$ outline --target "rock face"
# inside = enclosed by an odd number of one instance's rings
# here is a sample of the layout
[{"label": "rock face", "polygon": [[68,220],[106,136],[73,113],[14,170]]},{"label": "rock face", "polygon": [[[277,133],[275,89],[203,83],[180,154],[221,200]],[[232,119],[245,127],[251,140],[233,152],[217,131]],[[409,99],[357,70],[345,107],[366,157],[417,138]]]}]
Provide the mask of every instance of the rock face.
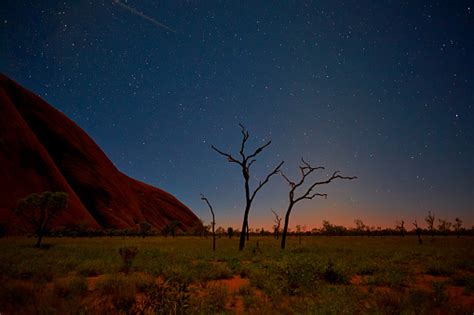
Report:
[{"label": "rock face", "polygon": [[136,229],[138,223],[147,222],[159,230],[173,220],[179,221],[179,228],[186,230],[200,223],[198,217],[188,208],[169,193],[133,179],[120,172],[91,138],[76,124],[37,96],[6,77],[0,74],[0,224],[9,224],[8,230],[15,220],[10,217],[11,210],[15,208],[19,200],[34,192],[53,191],[66,191],[69,195],[69,208],[52,223],[56,228],[62,226],[72,228],[80,226],[92,229],[111,228],[122,229],[129,228]]}]

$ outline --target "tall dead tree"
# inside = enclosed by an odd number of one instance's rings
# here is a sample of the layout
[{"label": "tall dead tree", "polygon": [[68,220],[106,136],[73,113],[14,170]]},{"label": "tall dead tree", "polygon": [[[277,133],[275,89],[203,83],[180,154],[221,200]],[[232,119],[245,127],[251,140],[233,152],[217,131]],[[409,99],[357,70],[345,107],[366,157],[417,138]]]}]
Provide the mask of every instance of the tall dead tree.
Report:
[{"label": "tall dead tree", "polygon": [[245,147],[246,143],[249,138],[249,133],[242,124],[238,124],[241,128],[242,140],[239,153],[241,158],[237,159],[230,154],[224,152],[212,145],[211,148],[221,155],[227,158],[228,162],[236,164],[240,166],[244,180],[245,196],[246,205],[245,206],[244,215],[240,237],[239,246],[239,250],[243,250],[245,246],[246,236],[249,232],[248,223],[248,218],[252,203],[256,195],[264,185],[268,183],[269,179],[274,175],[278,173],[284,161],[279,164],[267,175],[263,181],[260,181],[256,188],[252,192],[250,186],[250,168],[256,161],[256,156],[271,144],[271,141],[266,142],[265,144],[259,147],[251,154],[247,155],[245,152]]},{"label": "tall dead tree", "polygon": [[279,235],[281,224],[282,219],[272,208],[271,211],[274,215],[275,216],[274,223],[275,221],[274,227],[274,231],[275,237],[278,241],[279,237]]},{"label": "tall dead tree", "polygon": [[284,225],[281,243],[281,250],[285,249],[289,220],[291,212],[295,204],[301,201],[306,199],[310,200],[317,196],[319,196],[327,198],[327,194],[317,193],[313,193],[313,189],[318,186],[328,184],[336,179],[343,179],[350,180],[358,178],[354,176],[351,177],[339,175],[339,171],[335,171],[327,180],[315,182],[309,186],[305,192],[298,197],[295,196],[295,191],[305,183],[306,177],[313,173],[314,171],[319,170],[324,170],[324,167],[313,167],[302,158],[301,160],[302,164],[299,166],[301,177],[298,182],[291,181],[284,173],[280,171],[281,176],[287,181],[290,187],[289,196],[289,202],[285,217]]},{"label": "tall dead tree", "polygon": [[215,217],[213,209],[208,199],[202,194],[201,195],[201,200],[203,200],[208,206],[212,215],[212,221],[211,226],[212,230],[213,242],[213,251],[215,251],[216,245],[215,228]]}]

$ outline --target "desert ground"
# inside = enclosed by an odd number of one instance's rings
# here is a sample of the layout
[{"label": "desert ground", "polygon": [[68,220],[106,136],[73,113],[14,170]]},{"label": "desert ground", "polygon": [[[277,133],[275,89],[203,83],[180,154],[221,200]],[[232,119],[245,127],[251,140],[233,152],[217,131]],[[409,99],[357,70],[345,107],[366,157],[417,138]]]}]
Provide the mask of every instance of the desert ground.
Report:
[{"label": "desert ground", "polygon": [[422,245],[418,245],[415,236],[364,237],[360,236],[302,236],[301,241],[296,237],[290,237],[286,251],[279,250],[279,242],[272,236],[252,236],[244,251],[238,252],[238,239],[218,238],[216,251],[212,252],[212,238],[184,236],[174,237],[143,237],[46,238],[44,249],[33,248],[34,239],[10,237],[0,239],[0,314],[48,313],[158,314],[356,314],[471,314],[474,310],[474,237],[438,236],[432,241],[426,236]]}]

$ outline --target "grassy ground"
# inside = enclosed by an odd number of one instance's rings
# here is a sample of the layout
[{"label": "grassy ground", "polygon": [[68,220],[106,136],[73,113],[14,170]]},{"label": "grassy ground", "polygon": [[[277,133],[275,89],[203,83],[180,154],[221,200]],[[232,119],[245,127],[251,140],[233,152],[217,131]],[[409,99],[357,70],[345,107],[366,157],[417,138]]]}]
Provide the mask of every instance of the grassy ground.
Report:
[{"label": "grassy ground", "polygon": [[[0,238],[0,313],[53,313],[210,314],[214,313],[287,314],[353,314],[357,313],[392,314],[471,314],[474,310],[474,238],[437,237],[432,243],[426,237],[423,245],[417,245],[416,237],[339,237],[307,236],[300,245],[297,238],[290,238],[286,250],[281,252],[275,239],[268,237],[252,237],[243,253],[238,251],[237,239],[218,238],[216,252],[211,252],[211,238],[186,237],[168,238],[161,237],[65,238],[49,238],[44,241],[50,248],[38,250],[32,247],[34,240],[25,238]],[[127,267],[118,251],[123,248],[137,248],[138,252]]]}]

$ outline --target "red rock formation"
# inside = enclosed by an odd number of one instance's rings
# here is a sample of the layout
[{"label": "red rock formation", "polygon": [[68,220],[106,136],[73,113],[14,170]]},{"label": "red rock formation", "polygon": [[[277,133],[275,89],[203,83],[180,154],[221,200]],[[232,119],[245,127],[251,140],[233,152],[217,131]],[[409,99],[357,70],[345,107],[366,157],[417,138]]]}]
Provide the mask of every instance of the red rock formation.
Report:
[{"label": "red rock formation", "polygon": [[103,228],[136,228],[137,224],[146,221],[159,230],[172,220],[180,221],[180,228],[184,230],[201,223],[191,210],[167,192],[130,178],[119,171],[90,137],[76,124],[40,98],[3,75],[0,75],[0,222],[6,222],[12,209],[17,205],[18,200],[33,192],[54,191],[66,191],[70,197],[68,210],[54,222],[55,227],[64,226],[70,227],[80,225],[94,229]]}]

